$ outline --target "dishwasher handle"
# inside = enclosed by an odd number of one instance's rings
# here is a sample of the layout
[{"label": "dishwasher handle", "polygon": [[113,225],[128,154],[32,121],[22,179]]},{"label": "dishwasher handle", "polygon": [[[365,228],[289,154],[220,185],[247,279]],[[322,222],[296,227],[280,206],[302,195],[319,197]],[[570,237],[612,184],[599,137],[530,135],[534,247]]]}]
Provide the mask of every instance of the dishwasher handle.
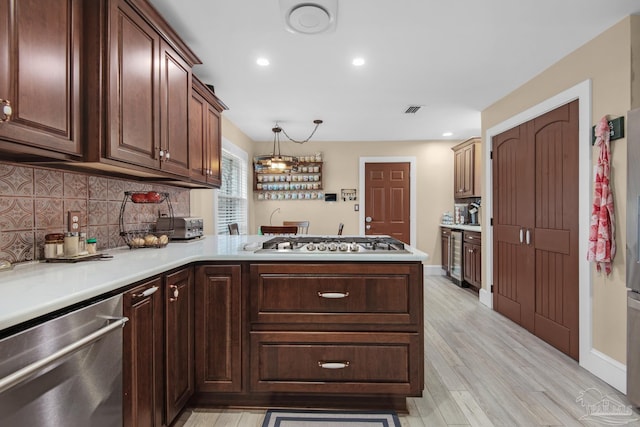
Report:
[{"label": "dishwasher handle", "polygon": [[116,318],[110,318],[113,322],[67,346],[46,357],[43,358],[5,377],[0,379],[0,393],[10,389],[15,386],[31,378],[38,372],[53,364],[57,361],[76,352],[89,345],[115,330],[122,328],[129,319],[126,317],[118,317]]}]

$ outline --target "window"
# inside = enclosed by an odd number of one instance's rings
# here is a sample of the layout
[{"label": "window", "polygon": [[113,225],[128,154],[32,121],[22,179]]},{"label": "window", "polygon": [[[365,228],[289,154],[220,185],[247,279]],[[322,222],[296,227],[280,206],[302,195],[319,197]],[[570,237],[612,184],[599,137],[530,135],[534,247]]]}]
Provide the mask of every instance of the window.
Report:
[{"label": "window", "polygon": [[248,158],[247,153],[227,140],[223,140],[221,166],[222,178],[221,187],[218,192],[218,205],[217,226],[218,234],[229,234],[228,228],[228,224],[233,223],[238,223],[240,233],[245,234],[248,228],[247,219],[247,207],[248,203],[247,196],[247,170]]}]

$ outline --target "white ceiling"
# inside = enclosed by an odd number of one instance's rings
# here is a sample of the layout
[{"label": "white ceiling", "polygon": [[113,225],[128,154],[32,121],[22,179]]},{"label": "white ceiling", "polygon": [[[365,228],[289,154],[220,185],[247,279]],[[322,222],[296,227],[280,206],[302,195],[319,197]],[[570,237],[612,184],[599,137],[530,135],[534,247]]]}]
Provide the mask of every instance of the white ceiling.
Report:
[{"label": "white ceiling", "polygon": [[[254,141],[273,141],[271,129],[277,120],[289,135],[297,139],[305,139],[312,129],[314,119],[324,120],[313,139],[327,141],[386,140],[460,140],[480,134],[480,112],[566,55],[629,15],[640,13],[639,0],[339,0],[335,31],[316,35],[297,34],[286,31],[278,0],[150,0],[202,61],[193,71],[206,83],[214,84],[217,96],[230,108],[224,114]],[[423,105],[416,115],[403,114],[408,105]],[[367,64],[358,68],[350,64],[355,56],[363,56]],[[261,55],[270,60],[269,67],[259,67],[255,61]],[[593,61],[615,60],[604,53]],[[441,137],[446,130],[454,133],[450,138]]]}]

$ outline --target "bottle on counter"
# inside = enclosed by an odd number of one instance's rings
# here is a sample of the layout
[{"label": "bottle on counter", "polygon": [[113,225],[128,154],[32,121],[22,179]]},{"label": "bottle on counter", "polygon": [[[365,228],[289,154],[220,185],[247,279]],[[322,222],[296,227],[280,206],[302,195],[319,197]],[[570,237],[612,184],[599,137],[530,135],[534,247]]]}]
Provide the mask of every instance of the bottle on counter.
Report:
[{"label": "bottle on counter", "polygon": [[95,238],[88,238],[86,241],[86,249],[89,255],[90,254],[96,254],[97,252],[97,239]]},{"label": "bottle on counter", "polygon": [[64,238],[64,256],[67,257],[77,256],[79,252],[79,232],[66,232]]},{"label": "bottle on counter", "polygon": [[78,244],[78,255],[87,255],[88,253],[86,249],[86,234],[85,232],[81,232],[79,233]]}]

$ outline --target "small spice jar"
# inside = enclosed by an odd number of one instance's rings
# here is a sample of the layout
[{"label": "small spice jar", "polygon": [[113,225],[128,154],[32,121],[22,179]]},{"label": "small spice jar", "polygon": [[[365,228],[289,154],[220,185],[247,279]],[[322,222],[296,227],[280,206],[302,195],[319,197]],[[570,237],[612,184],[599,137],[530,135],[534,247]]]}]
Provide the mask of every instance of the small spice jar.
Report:
[{"label": "small spice jar", "polygon": [[79,244],[78,246],[79,238],[79,233],[75,232],[67,232],[64,237],[64,256],[67,257],[77,256],[79,251]]},{"label": "small spice jar", "polygon": [[86,233],[84,232],[80,232],[79,234],[78,247],[78,255],[87,255],[88,253],[86,249]]},{"label": "small spice jar", "polygon": [[88,238],[86,241],[86,249],[89,254],[96,254],[97,252],[97,239],[95,238]]},{"label": "small spice jar", "polygon": [[44,251],[44,255],[45,259],[50,259],[58,257],[63,255],[63,245],[64,233],[52,233],[45,235]]}]

